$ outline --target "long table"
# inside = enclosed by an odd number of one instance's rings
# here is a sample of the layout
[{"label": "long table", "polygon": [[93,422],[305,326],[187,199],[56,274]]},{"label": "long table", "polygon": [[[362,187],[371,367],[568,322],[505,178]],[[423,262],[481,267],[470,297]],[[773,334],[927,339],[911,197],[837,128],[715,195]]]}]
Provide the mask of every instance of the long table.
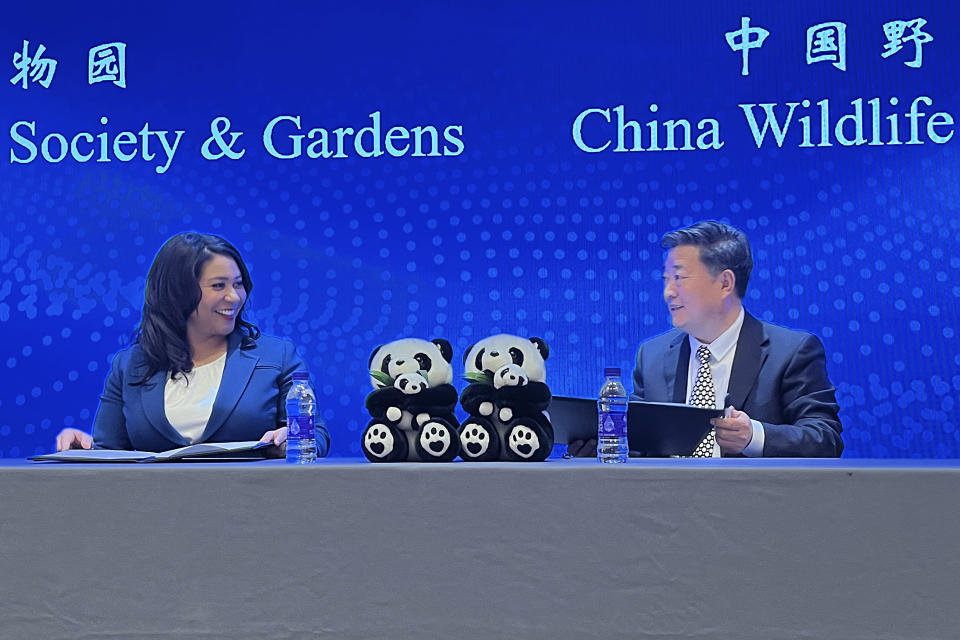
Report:
[{"label": "long table", "polygon": [[282,463],[58,464],[0,460],[0,635],[3,639],[330,638],[624,638],[910,640],[955,638],[960,630],[960,461],[638,460],[612,467],[587,460],[551,460],[538,464],[373,464],[333,459],[303,468]]}]

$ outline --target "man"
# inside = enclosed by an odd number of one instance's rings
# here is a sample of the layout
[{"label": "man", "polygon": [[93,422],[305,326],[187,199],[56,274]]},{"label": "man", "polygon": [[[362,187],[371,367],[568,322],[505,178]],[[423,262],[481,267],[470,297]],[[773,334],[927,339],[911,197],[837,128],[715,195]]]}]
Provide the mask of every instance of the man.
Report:
[{"label": "man", "polygon": [[[835,389],[828,379],[823,345],[817,337],[757,320],[743,309],[743,300],[753,264],[749,243],[742,231],[721,222],[705,221],[665,234],[660,245],[667,252],[664,268],[664,296],[674,329],[642,343],[637,354],[632,400],[687,403],[728,409],[724,417],[711,420],[715,430],[715,443],[709,436],[702,446],[704,454],[759,456],[827,457],[840,455],[843,449]],[[571,443],[572,455],[590,455],[595,442]]]}]

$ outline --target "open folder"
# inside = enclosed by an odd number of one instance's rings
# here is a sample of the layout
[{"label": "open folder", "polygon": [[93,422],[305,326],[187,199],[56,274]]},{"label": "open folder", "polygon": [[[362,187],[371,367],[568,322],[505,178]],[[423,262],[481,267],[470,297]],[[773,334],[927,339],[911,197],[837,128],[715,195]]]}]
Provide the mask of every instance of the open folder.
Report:
[{"label": "open folder", "polygon": [[87,463],[98,462],[160,462],[183,461],[228,461],[252,459],[261,459],[265,457],[260,450],[270,446],[271,442],[244,441],[242,442],[200,443],[162,452],[153,452],[98,449],[74,449],[30,457],[29,460],[42,461],[79,462]]},{"label": "open folder", "polygon": [[[628,407],[628,441],[631,455],[654,457],[689,456],[711,429],[710,419],[724,415],[722,409],[706,409],[684,404],[640,401],[630,401]],[[555,432],[555,443],[567,443],[577,440],[588,440],[597,438],[597,403],[595,399],[560,396],[553,396],[548,412]]]}]

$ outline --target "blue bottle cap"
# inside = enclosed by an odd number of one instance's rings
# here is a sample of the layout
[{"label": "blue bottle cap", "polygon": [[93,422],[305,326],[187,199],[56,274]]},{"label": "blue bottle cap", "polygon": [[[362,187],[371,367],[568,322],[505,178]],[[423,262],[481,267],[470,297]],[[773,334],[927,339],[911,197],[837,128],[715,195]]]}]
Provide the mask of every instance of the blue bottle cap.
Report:
[{"label": "blue bottle cap", "polygon": [[308,380],[309,376],[308,372],[304,371],[295,371],[292,375],[292,380],[296,381],[297,380]]},{"label": "blue bottle cap", "polygon": [[610,377],[621,377],[621,369],[618,367],[608,367],[604,369],[604,376],[609,378]]}]

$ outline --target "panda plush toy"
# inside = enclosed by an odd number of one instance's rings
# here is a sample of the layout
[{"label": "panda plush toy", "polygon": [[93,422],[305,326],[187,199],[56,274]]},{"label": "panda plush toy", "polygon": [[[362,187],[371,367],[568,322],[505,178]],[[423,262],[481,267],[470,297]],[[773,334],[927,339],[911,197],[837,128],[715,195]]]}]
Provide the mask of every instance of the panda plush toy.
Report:
[{"label": "panda plush toy", "polygon": [[547,344],[540,338],[525,338],[504,334],[489,337],[472,345],[464,356],[465,376],[470,383],[461,394],[461,406],[470,414],[460,428],[461,458],[465,461],[543,461],[551,453],[554,442],[554,430],[545,411],[551,399],[551,393],[545,382],[545,361],[549,353]]},{"label": "panda plush toy", "polygon": [[369,363],[370,379],[374,389],[366,399],[367,409],[373,418],[364,431],[361,444],[365,456],[372,462],[421,461],[449,462],[459,455],[458,422],[454,414],[457,398],[457,391],[452,385],[452,346],[444,339],[427,340],[406,338],[380,346],[373,351]]}]

